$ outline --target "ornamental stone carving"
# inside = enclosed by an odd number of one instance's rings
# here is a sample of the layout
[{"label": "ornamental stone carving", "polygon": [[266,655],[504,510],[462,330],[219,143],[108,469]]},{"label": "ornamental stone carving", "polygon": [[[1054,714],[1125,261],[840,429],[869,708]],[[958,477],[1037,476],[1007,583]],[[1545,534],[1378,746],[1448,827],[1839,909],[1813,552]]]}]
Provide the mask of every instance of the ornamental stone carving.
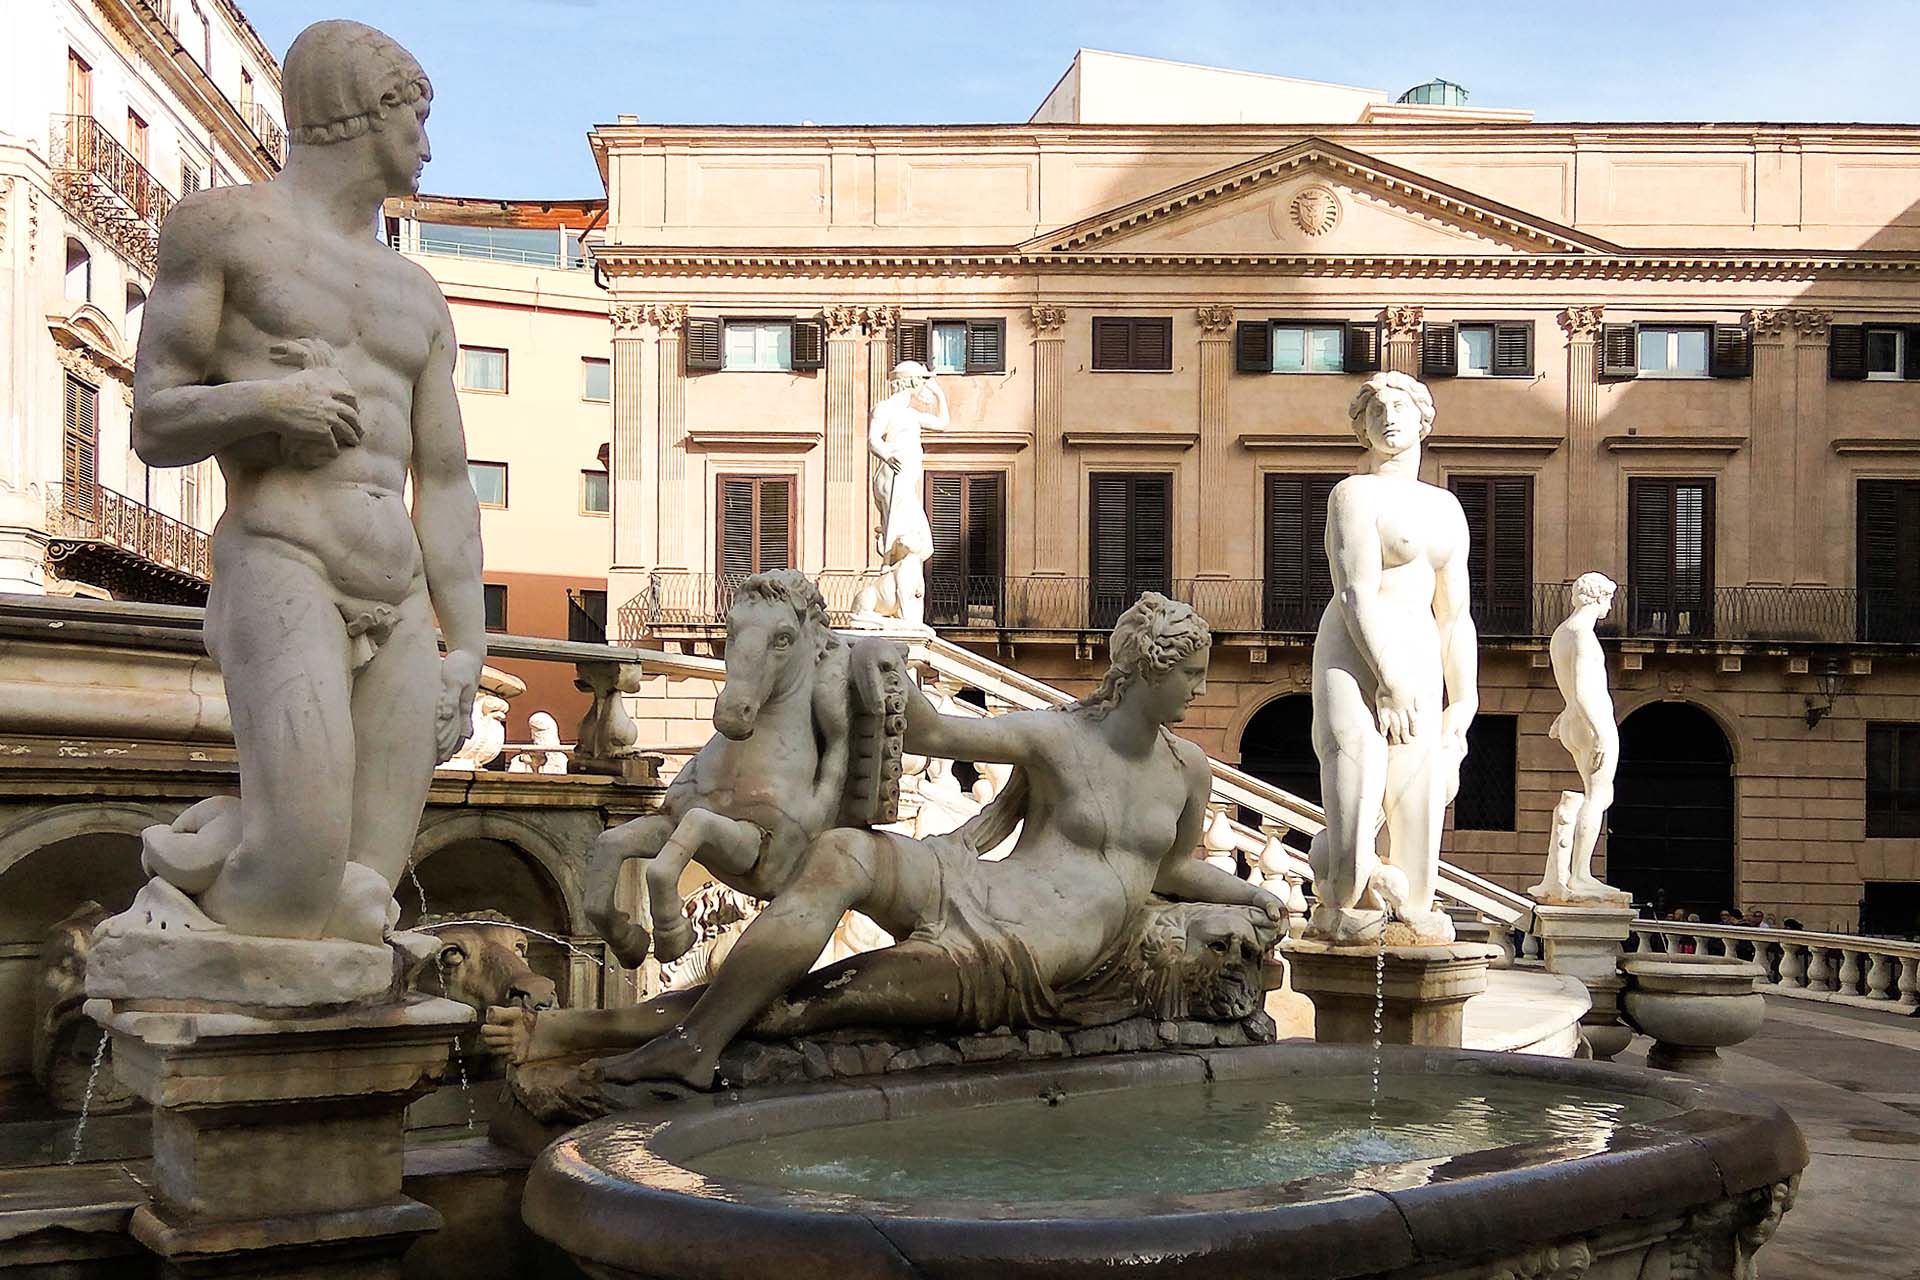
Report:
[{"label": "ornamental stone carving", "polygon": [[684,303],[627,303],[614,306],[609,316],[616,332],[627,336],[638,336],[642,330],[650,328],[662,335],[677,333],[684,323],[688,308]]},{"label": "ornamental stone carving", "polygon": [[1196,318],[1205,335],[1223,335],[1233,327],[1235,310],[1229,306],[1214,304],[1197,307]]},{"label": "ornamental stone carving", "polygon": [[899,318],[899,307],[886,305],[884,306],[868,306],[861,308],[862,317],[870,335],[877,336],[890,333],[896,328]]},{"label": "ornamental stone carving", "polygon": [[859,306],[846,304],[833,304],[823,308],[821,314],[823,323],[829,335],[836,337],[850,337],[867,322],[867,309]]},{"label": "ornamental stone carving", "polygon": [[1066,319],[1066,308],[1048,304],[1041,304],[1030,307],[1033,324],[1041,337],[1058,337]]},{"label": "ornamental stone carving", "polygon": [[1803,339],[1826,339],[1832,320],[1831,311],[1808,309],[1794,309],[1791,314],[1792,321],[1799,337]]},{"label": "ornamental stone carving", "polygon": [[1591,340],[1598,334],[1602,326],[1604,310],[1604,305],[1573,305],[1563,310],[1557,318],[1562,328],[1569,338]]},{"label": "ornamental stone carving", "polygon": [[1830,311],[1800,308],[1782,307],[1778,308],[1755,308],[1748,313],[1746,319],[1755,337],[1776,340],[1783,339],[1790,328],[1802,339],[1825,339],[1833,318]]},{"label": "ornamental stone carving", "polygon": [[1592,1246],[1585,1239],[1542,1247],[1491,1265],[1484,1274],[1484,1280],[1580,1280],[1593,1264]]},{"label": "ornamental stone carving", "polygon": [[1424,308],[1417,305],[1398,304],[1385,307],[1382,316],[1387,340],[1418,340],[1424,321]]},{"label": "ornamental stone carving", "polygon": [[616,333],[635,335],[644,323],[643,316],[644,308],[636,304],[618,304],[613,307],[610,313],[610,319]]},{"label": "ornamental stone carving", "polygon": [[1315,183],[1304,188],[1293,197],[1289,207],[1289,214],[1295,225],[1308,236],[1315,237],[1330,233],[1338,224],[1342,215],[1342,207],[1334,190],[1323,184]]},{"label": "ornamental stone carving", "polygon": [[37,241],[37,233],[39,225],[39,198],[37,189],[28,183],[26,187],[28,213],[27,256],[28,264],[32,265],[36,259]]}]

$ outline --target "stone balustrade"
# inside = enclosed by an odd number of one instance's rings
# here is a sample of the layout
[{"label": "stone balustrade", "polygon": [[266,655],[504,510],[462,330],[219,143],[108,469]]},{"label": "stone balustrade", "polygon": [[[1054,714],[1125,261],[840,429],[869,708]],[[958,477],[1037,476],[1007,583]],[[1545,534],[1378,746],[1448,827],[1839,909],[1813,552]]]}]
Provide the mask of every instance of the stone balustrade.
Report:
[{"label": "stone balustrade", "polygon": [[1848,1004],[1911,1015],[1920,1014],[1920,942],[1763,927],[1728,926],[1664,921],[1634,921],[1629,946],[1630,951],[1731,955],[1756,961],[1768,971],[1762,990],[1785,996]]}]

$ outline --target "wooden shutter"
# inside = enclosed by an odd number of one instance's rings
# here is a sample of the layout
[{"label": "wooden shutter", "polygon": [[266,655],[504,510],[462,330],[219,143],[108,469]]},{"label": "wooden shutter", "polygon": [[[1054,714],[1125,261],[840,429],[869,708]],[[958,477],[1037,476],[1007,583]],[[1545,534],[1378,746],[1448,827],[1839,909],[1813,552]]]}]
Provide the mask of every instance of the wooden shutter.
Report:
[{"label": "wooden shutter", "polygon": [[1676,633],[1699,637],[1710,637],[1713,590],[1714,515],[1712,482],[1708,481],[1681,481],[1674,484],[1674,602]]},{"label": "wooden shutter", "polygon": [[686,372],[718,371],[722,368],[723,345],[721,320],[711,317],[687,317],[683,327],[683,363]]},{"label": "wooden shutter", "polygon": [[795,320],[792,325],[791,346],[791,368],[796,371],[812,371],[824,368],[824,326],[820,320]]},{"label": "wooden shutter", "polygon": [[757,559],[754,572],[793,568],[792,546],[793,534],[792,507],[793,485],[789,478],[765,478],[758,482],[757,543]]},{"label": "wooden shutter", "polygon": [[1130,362],[1127,367],[1135,370],[1158,371],[1171,369],[1171,318],[1142,317],[1131,320]]},{"label": "wooden shutter", "polygon": [[896,327],[895,350],[895,364],[912,360],[930,368],[930,320],[901,320]]},{"label": "wooden shutter", "polygon": [[98,505],[98,389],[69,374],[65,380],[64,403],[61,506],[65,511],[88,520],[95,519]]},{"label": "wooden shutter", "polygon": [[935,625],[957,625],[963,620],[967,571],[965,515],[965,475],[961,473],[928,473],[926,477],[926,497],[933,547],[926,574],[926,620]]},{"label": "wooden shutter", "polygon": [[1835,325],[1829,327],[1829,375],[1831,380],[1864,380],[1867,374],[1866,363],[1866,325]]},{"label": "wooden shutter", "polygon": [[1506,321],[1493,324],[1491,372],[1492,376],[1511,377],[1531,377],[1534,372],[1534,327],[1532,321]]},{"label": "wooden shutter", "polygon": [[1097,370],[1116,370],[1128,368],[1132,351],[1131,324],[1127,319],[1107,317],[1094,317],[1092,325],[1092,367]]},{"label": "wooden shutter", "polygon": [[1346,372],[1376,372],[1381,368],[1379,326],[1374,322],[1348,322],[1345,327],[1343,358],[1343,367]]},{"label": "wooden shutter", "polygon": [[1751,341],[1749,332],[1744,326],[1716,324],[1713,328],[1709,362],[1709,374],[1716,378],[1746,378],[1751,375],[1752,367]]},{"label": "wooden shutter", "polygon": [[723,478],[721,482],[719,572],[725,582],[735,585],[753,573],[756,558],[755,517],[756,482],[749,478]]},{"label": "wooden shutter", "polygon": [[1236,325],[1235,336],[1236,370],[1245,373],[1266,373],[1272,371],[1272,325],[1270,321],[1239,321]]},{"label": "wooden shutter", "polygon": [[1089,480],[1090,511],[1089,626],[1107,627],[1147,589],[1164,593],[1170,589],[1171,474],[1155,473],[1094,473]]},{"label": "wooden shutter", "polygon": [[1264,503],[1265,509],[1264,626],[1268,631],[1313,631],[1332,594],[1332,578],[1325,547],[1325,526],[1329,494],[1343,476],[1269,473],[1265,478]]},{"label": "wooden shutter", "polygon": [[966,322],[965,359],[965,373],[1005,373],[1005,319],[971,320]]},{"label": "wooden shutter", "polygon": [[1709,480],[1677,480],[1637,476],[1629,480],[1629,588],[1631,623],[1642,634],[1705,637],[1711,634],[1713,594],[1714,528],[1713,483]]},{"label": "wooden shutter", "polygon": [[1487,635],[1525,635],[1531,630],[1532,560],[1532,477],[1523,476],[1451,476],[1447,484],[1460,503],[1469,529],[1468,566],[1473,614],[1477,627]]},{"label": "wooden shutter", "polygon": [[1856,578],[1860,640],[1879,642],[1912,642],[1920,632],[1920,481],[1862,480],[1858,483],[1857,508]]},{"label": "wooden shutter", "polygon": [[1649,478],[1631,478],[1629,482],[1629,595],[1634,631],[1651,630],[1666,617],[1670,605],[1672,556],[1672,488],[1670,482]]},{"label": "wooden shutter", "polygon": [[927,504],[935,549],[928,572],[928,618],[937,625],[997,625],[1003,570],[1005,476],[998,472],[935,472],[927,474]]},{"label": "wooden shutter", "polygon": [[1602,324],[1600,339],[1600,376],[1611,379],[1635,378],[1638,374],[1638,327],[1634,324]]},{"label": "wooden shutter", "polygon": [[719,570],[724,585],[730,588],[754,573],[793,567],[794,519],[794,480],[790,477],[722,476],[719,481]]},{"label": "wooden shutter", "polygon": [[1904,357],[1902,375],[1906,380],[1920,380],[1920,326],[1909,326],[1905,329],[1904,346]]},{"label": "wooden shutter", "polygon": [[1458,356],[1456,326],[1451,323],[1431,323],[1423,326],[1421,344],[1421,372],[1424,377],[1449,377],[1458,375]]}]

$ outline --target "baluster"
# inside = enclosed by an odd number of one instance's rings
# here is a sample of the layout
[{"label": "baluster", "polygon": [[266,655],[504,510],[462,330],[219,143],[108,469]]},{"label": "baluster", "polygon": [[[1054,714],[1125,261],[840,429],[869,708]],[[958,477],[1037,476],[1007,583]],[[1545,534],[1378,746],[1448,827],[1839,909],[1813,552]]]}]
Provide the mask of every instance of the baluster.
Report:
[{"label": "baluster", "polygon": [[1807,948],[1800,944],[1783,943],[1778,982],[1784,987],[1797,989],[1806,987],[1808,977],[1808,967]]},{"label": "baluster", "polygon": [[1894,998],[1894,988],[1898,975],[1897,962],[1893,956],[1867,954],[1866,998],[1877,1000],[1890,1000]]},{"label": "baluster", "polygon": [[1526,959],[1537,959],[1541,957],[1541,942],[1537,935],[1530,933],[1523,935],[1522,944],[1522,957]]},{"label": "baluster", "polygon": [[1839,994],[1852,995],[1859,995],[1862,975],[1862,954],[1855,950],[1842,948],[1841,953],[1841,963],[1838,972],[1836,990]]},{"label": "baluster", "polygon": [[1779,984],[1783,982],[1785,953],[1784,948],[1777,944],[1763,940],[1756,942],[1756,955],[1767,968],[1769,983]]},{"label": "baluster", "polygon": [[1808,989],[1815,991],[1832,991],[1836,988],[1827,948],[1810,944],[1807,950],[1808,960],[1806,971]]},{"label": "baluster", "polygon": [[1899,1004],[1908,1007],[1920,1006],[1920,957],[1902,957],[1900,961],[1900,987]]}]

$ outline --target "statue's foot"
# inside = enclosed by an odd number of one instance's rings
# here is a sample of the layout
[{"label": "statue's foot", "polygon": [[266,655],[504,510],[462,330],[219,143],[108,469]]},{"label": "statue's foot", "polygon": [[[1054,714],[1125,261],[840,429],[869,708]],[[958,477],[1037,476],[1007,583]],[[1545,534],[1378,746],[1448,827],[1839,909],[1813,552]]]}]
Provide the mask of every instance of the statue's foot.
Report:
[{"label": "statue's foot", "polygon": [[671,963],[688,953],[698,940],[691,921],[682,913],[666,923],[656,920],[653,941],[654,954],[662,964]]},{"label": "statue's foot", "polygon": [[1386,917],[1383,911],[1361,908],[1339,908],[1317,903],[1310,914],[1304,935],[1306,939],[1336,946],[1374,946],[1382,940]]},{"label": "statue's foot", "polygon": [[590,1064],[608,1084],[643,1085],[663,1098],[675,1098],[711,1090],[715,1068],[700,1046],[683,1026],[653,1038],[639,1048],[621,1056],[597,1060]]},{"label": "statue's foot", "polygon": [[1626,903],[1631,901],[1631,894],[1607,884],[1593,877],[1576,875],[1562,891],[1565,897],[1573,901],[1599,903]]},{"label": "statue's foot", "polygon": [[382,944],[388,928],[389,908],[394,904],[391,887],[379,873],[365,864],[348,861],[343,873],[339,897],[323,931],[323,936],[376,945]]},{"label": "statue's foot", "polygon": [[239,798],[218,795],[186,808],[171,824],[150,826],[142,831],[142,864],[149,874],[160,878],[187,894],[199,894],[211,887],[239,842],[241,831]]},{"label": "statue's foot", "polygon": [[1413,935],[1414,945],[1436,945],[1454,942],[1456,936],[1452,919],[1443,910],[1412,911],[1401,917]]},{"label": "statue's foot", "polygon": [[142,887],[127,910],[102,922],[97,932],[100,937],[125,936],[136,932],[153,931],[180,933],[225,931],[226,926],[208,915],[185,893],[166,880],[155,878]]}]

